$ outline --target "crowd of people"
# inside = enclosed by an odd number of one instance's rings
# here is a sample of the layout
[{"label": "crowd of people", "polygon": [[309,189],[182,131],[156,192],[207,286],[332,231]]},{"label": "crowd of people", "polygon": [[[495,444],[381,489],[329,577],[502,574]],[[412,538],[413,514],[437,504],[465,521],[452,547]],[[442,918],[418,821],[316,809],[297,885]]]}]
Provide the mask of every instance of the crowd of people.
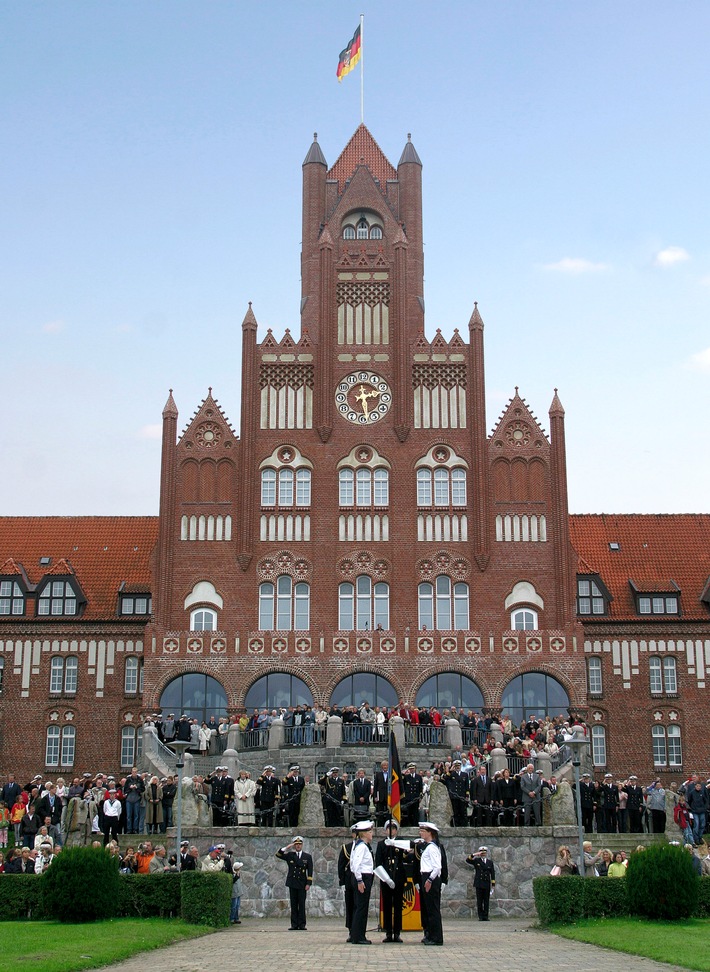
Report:
[{"label": "crowd of people", "polygon": [[[584,863],[584,877],[624,877],[629,863],[629,856],[626,851],[620,850],[612,851],[606,847],[594,852],[591,841],[585,841],[583,845]],[[554,865],[550,872],[552,876],[567,876],[580,874],[579,866],[571,849],[566,845],[561,845],[557,852]],[[684,848],[692,859],[694,869],[699,876],[710,876],[710,847],[703,841],[696,847],[691,843],[684,843]],[[637,846],[632,853],[636,854],[644,852],[646,846],[642,844]],[[681,844],[677,840],[669,843]]]}]

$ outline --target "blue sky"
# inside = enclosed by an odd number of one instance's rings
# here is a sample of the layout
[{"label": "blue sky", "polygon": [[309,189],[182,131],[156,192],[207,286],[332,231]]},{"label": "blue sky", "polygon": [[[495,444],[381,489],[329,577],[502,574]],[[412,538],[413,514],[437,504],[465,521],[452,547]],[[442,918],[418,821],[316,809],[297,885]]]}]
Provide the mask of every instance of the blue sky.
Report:
[{"label": "blue sky", "polygon": [[427,332],[465,330],[475,299],[486,323],[487,417],[491,429],[517,385],[544,427],[555,386],[566,409],[570,509],[574,512],[707,512],[710,471],[707,424],[710,377],[710,58],[710,5],[705,2],[448,2],[157,2],[0,2],[0,329],[4,418],[0,428],[0,514],[152,514],[157,512],[161,410],[172,386],[183,427],[211,386],[233,424],[239,421],[240,325],[250,299],[261,329],[298,331],[301,165],[315,130],[331,164],[360,121],[359,73],[336,82],[337,56],[365,12],[365,123],[395,165],[409,132],[423,162]]}]

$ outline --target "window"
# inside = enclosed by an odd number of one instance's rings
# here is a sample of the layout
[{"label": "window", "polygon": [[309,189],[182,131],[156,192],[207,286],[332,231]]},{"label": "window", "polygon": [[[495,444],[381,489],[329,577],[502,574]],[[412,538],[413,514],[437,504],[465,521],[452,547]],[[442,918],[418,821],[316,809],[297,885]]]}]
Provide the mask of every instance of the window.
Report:
[{"label": "window", "polygon": [[354,240],[356,237],[355,227],[351,225],[346,225],[343,230],[343,238],[347,240]]},{"label": "window", "polygon": [[673,694],[677,694],[677,680],[676,659],[673,657],[665,657],[662,659],[656,656],[649,659],[650,690],[652,694],[663,694],[661,693]]},{"label": "window", "polygon": [[602,663],[600,658],[590,658],[587,665],[588,675],[588,690],[591,695],[601,695],[603,691],[602,672]]},{"label": "window", "polygon": [[417,470],[417,506],[454,507],[466,507],[466,473],[464,469],[457,468],[450,470],[445,467],[437,467],[433,470],[426,468]]},{"label": "window", "polygon": [[578,578],[577,583],[577,613],[580,615],[605,615],[607,612],[607,600],[597,580],[590,578]]},{"label": "window", "polygon": [[379,240],[383,238],[382,228],[378,226],[373,226],[370,231],[370,238]]},{"label": "window", "polygon": [[569,697],[563,686],[553,677],[540,672],[527,672],[512,679],[505,688],[502,697],[502,711],[508,715],[515,725],[531,716],[548,715],[552,717],[566,713],[569,707]]},{"label": "window", "polygon": [[605,766],[607,762],[606,745],[606,731],[604,727],[600,726],[593,726],[591,731],[592,747],[592,761],[594,766]]},{"label": "window", "polygon": [[468,585],[464,583],[453,584],[448,576],[442,575],[437,577],[434,583],[426,582],[419,585],[419,630],[469,630],[469,592]]},{"label": "window", "polygon": [[637,601],[639,614],[652,614],[656,615],[669,614],[679,614],[679,600],[677,595],[638,595]]},{"label": "window", "polygon": [[128,657],[125,662],[124,679],[124,694],[138,694],[143,692],[143,659],[135,657]]},{"label": "window", "polygon": [[389,629],[389,584],[381,582],[373,583],[368,576],[363,575],[356,578],[355,584],[348,582],[342,583],[339,588],[339,630],[369,630],[381,628],[385,630]]},{"label": "window", "polygon": [[77,594],[69,581],[59,580],[54,580],[46,583],[39,596],[37,611],[38,615],[49,615],[56,616],[77,614]]},{"label": "window", "polygon": [[249,688],[245,698],[245,707],[249,712],[255,708],[261,709],[266,708],[270,710],[276,708],[303,705],[313,706],[313,696],[306,683],[297,677],[283,672],[278,672],[266,675],[260,678]]},{"label": "window", "polygon": [[74,766],[75,756],[76,730],[74,726],[66,726],[61,729],[57,726],[52,726],[47,729],[46,737],[45,766],[56,766],[70,767]]},{"label": "window", "polygon": [[391,710],[397,703],[398,697],[393,686],[384,677],[371,673],[360,672],[346,677],[335,687],[330,700],[331,705],[342,707],[354,705],[358,707],[367,700],[371,706],[384,706]]},{"label": "window", "polygon": [[190,631],[213,631],[217,630],[217,612],[211,609],[204,608],[200,608],[191,612],[190,625]]},{"label": "window", "polygon": [[152,602],[150,594],[132,594],[130,595],[122,595],[120,601],[120,611],[122,615],[148,615],[152,613]]},{"label": "window", "polygon": [[60,656],[54,656],[51,661],[50,670],[50,693],[55,694],[76,694],[77,690],[78,676],[78,659],[75,657],[68,657],[65,659]]},{"label": "window", "polygon": [[1,695],[3,690],[4,684],[4,674],[5,660],[3,656],[0,656],[0,693]]},{"label": "window", "polygon": [[215,678],[201,673],[193,672],[177,677],[168,683],[160,697],[159,707],[164,712],[173,713],[178,717],[184,713],[191,718],[197,719],[199,723],[206,722],[213,716],[217,719],[227,715],[227,697],[224,688]]},{"label": "window", "polygon": [[469,677],[453,672],[445,672],[430,677],[422,684],[417,693],[415,702],[415,706],[441,709],[453,706],[462,709],[471,709],[479,711],[484,707],[484,701],[483,696],[478,686]]},{"label": "window", "polygon": [[120,764],[122,768],[131,768],[139,761],[142,755],[142,729],[131,726],[126,726],[121,731],[121,747]]},{"label": "window", "polygon": [[25,596],[19,584],[13,580],[6,579],[0,581],[0,615],[14,615],[16,616],[25,614]]},{"label": "window", "polygon": [[368,468],[359,468],[355,470],[348,468],[339,471],[339,506],[376,507],[386,507],[389,503],[389,470],[382,468],[372,470]]},{"label": "window", "polygon": [[294,470],[290,468],[283,468],[276,470],[269,468],[263,470],[261,476],[261,506],[268,506],[293,507],[295,497],[295,505],[301,507],[311,505],[311,473],[309,469],[301,468]]},{"label": "window", "polygon": [[665,766],[678,767],[682,765],[681,731],[679,726],[673,724],[667,728],[656,725],[652,729],[653,761],[655,766]]},{"label": "window", "polygon": [[288,575],[278,577],[275,585],[269,581],[259,586],[259,630],[299,630],[304,631],[309,629],[310,595],[310,586],[303,582],[294,583]]},{"label": "window", "polygon": [[538,626],[538,616],[536,612],[528,608],[523,609],[516,609],[511,614],[511,630],[537,630]]},{"label": "window", "polygon": [[357,239],[367,239],[369,235],[369,229],[367,221],[364,217],[358,221],[356,231]]}]

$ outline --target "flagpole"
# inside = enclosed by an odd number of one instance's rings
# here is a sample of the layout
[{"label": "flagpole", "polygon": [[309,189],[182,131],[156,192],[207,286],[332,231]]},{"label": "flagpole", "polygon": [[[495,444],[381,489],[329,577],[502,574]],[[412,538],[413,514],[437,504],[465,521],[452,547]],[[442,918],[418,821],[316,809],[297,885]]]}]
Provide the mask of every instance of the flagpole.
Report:
[{"label": "flagpole", "polygon": [[360,14],[360,53],[361,75],[361,100],[361,124],[364,124],[364,46],[363,42],[364,36],[364,14]]}]

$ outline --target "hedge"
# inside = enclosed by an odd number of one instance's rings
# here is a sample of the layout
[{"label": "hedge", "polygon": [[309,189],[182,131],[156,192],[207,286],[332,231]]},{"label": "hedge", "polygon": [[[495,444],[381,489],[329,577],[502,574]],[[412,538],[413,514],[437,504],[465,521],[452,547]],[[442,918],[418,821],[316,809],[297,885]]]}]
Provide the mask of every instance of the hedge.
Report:
[{"label": "hedge", "polygon": [[[223,873],[185,872],[148,875],[119,875],[119,887],[117,905],[117,917],[183,917],[187,922],[222,927],[228,925],[232,885],[231,876]],[[44,876],[29,874],[1,874],[0,879],[0,921],[33,920],[47,920],[50,916],[43,905]]]},{"label": "hedge", "polygon": [[[539,920],[542,925],[557,923],[571,923],[582,918],[624,916],[630,913],[627,897],[626,878],[583,878],[576,876],[544,876],[533,879],[534,898]],[[699,879],[699,901],[695,916],[700,917],[710,917],[710,878]]]},{"label": "hedge", "polygon": [[227,927],[229,923],[232,885],[232,876],[224,872],[206,872],[189,871],[181,873],[181,914],[183,919],[191,923],[209,925],[215,927]]}]

